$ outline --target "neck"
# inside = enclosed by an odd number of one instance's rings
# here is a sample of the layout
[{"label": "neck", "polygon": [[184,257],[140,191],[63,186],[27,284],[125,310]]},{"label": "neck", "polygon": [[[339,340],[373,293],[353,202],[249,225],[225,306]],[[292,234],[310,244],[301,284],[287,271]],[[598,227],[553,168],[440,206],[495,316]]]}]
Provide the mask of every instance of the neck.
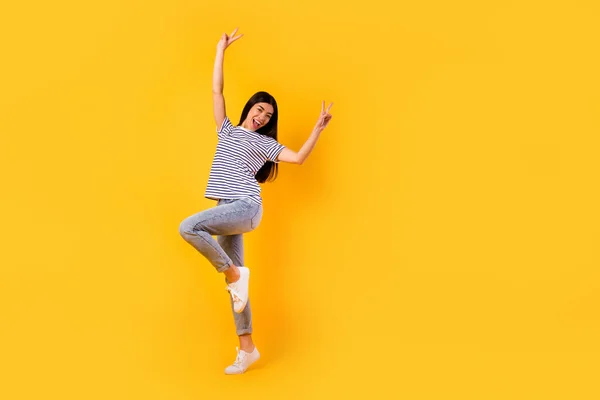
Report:
[{"label": "neck", "polygon": [[241,124],[241,128],[242,127],[248,130],[252,130],[251,127],[247,126],[248,124],[247,120],[246,120]]}]

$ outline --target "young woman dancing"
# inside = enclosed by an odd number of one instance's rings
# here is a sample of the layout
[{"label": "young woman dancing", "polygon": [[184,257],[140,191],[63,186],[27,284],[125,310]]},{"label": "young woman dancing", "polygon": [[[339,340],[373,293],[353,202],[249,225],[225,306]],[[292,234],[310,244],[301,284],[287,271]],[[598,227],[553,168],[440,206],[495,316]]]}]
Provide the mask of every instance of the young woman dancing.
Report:
[{"label": "young woman dancing", "polygon": [[223,34],[217,45],[213,76],[213,108],[218,137],[218,141],[204,197],[218,201],[216,206],[186,218],[180,225],[180,235],[205,257],[215,267],[216,271],[224,274],[230,297],[239,345],[235,362],[224,370],[226,374],[239,374],[245,372],[249,366],[258,360],[260,355],[252,340],[252,319],[248,292],[250,271],[244,263],[243,234],[252,231],[259,225],[263,213],[260,183],[275,180],[279,162],[302,164],[312,151],[321,133],[325,129],[332,117],[329,111],[333,103],[326,109],[323,101],[320,115],[309,137],[299,151],[295,152],[278,142],[278,110],[276,101],[270,94],[261,91],[253,95],[244,106],[238,126],[233,125],[227,116],[223,92],[223,66],[225,49],[244,35],[236,35],[237,27],[231,35]]}]

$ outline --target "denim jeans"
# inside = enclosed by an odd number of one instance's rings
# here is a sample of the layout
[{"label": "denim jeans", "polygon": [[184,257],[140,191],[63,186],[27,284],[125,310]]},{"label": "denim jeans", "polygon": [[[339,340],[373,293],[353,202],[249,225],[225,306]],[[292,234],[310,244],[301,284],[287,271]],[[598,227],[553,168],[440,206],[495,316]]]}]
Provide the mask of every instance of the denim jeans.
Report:
[{"label": "denim jeans", "polygon": [[[247,198],[219,200],[216,206],[188,217],[180,225],[180,235],[205,257],[215,268],[217,272],[223,272],[233,264],[237,266],[244,266],[243,233],[250,232],[258,226],[262,218],[262,206]],[[252,334],[251,308],[249,299],[243,312],[238,314],[233,311],[233,301],[230,296],[231,307],[234,318],[237,335]],[[212,236],[216,236],[216,241]]]}]

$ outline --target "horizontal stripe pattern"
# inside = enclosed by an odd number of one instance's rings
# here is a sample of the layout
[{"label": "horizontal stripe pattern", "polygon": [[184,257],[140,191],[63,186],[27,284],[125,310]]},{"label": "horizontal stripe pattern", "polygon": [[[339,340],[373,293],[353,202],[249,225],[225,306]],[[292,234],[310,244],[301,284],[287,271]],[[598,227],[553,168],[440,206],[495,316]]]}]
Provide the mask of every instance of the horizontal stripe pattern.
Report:
[{"label": "horizontal stripe pattern", "polygon": [[205,194],[205,198],[216,199],[233,199],[247,197],[260,205],[262,201],[260,194],[261,189],[255,177],[256,173],[268,161],[275,161],[278,155],[285,147],[272,138],[233,125],[227,116],[220,129],[217,130],[218,141]]}]

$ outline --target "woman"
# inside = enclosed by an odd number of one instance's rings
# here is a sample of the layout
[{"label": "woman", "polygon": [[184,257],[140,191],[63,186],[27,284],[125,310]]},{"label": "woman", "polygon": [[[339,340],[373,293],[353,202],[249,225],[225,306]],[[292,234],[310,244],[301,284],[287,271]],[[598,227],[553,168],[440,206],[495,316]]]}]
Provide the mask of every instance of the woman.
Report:
[{"label": "woman", "polygon": [[326,109],[323,101],[320,116],[311,134],[299,151],[295,152],[277,142],[278,109],[275,99],[267,92],[259,92],[253,95],[244,107],[238,126],[234,126],[227,116],[223,92],[223,63],[225,50],[243,35],[235,36],[237,27],[230,36],[223,34],[217,46],[213,77],[213,107],[218,136],[218,142],[205,194],[206,198],[217,200],[216,206],[187,218],[179,225],[182,237],[208,259],[217,271],[225,275],[232,306],[236,331],[239,338],[238,354],[234,363],[225,369],[225,374],[239,374],[245,372],[250,365],[259,359],[260,355],[252,340],[252,325],[250,304],[248,298],[249,270],[243,263],[243,233],[253,231],[260,222],[263,210],[259,184],[276,179],[278,162],[302,164],[313,149],[321,133],[333,116],[328,113],[333,103]]}]

